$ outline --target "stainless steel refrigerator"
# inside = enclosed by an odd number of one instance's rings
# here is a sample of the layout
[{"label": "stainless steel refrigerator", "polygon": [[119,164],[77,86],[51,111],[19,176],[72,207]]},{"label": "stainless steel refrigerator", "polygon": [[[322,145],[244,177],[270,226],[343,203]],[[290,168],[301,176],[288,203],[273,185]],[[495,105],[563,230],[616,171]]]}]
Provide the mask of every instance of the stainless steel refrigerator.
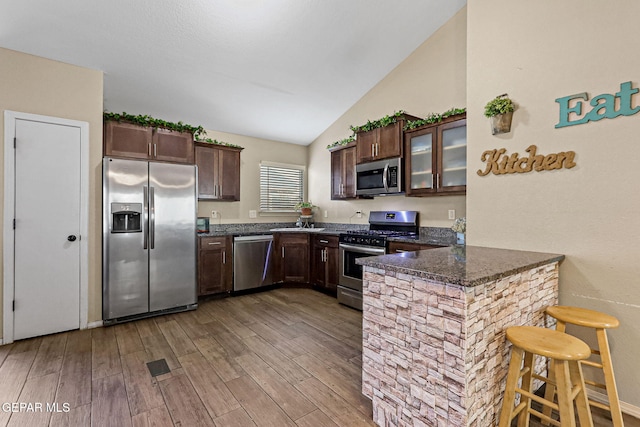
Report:
[{"label": "stainless steel refrigerator", "polygon": [[196,273],[196,251],[197,181],[196,166],[109,158],[105,157],[103,161],[103,323],[110,324],[165,313],[197,308]]}]

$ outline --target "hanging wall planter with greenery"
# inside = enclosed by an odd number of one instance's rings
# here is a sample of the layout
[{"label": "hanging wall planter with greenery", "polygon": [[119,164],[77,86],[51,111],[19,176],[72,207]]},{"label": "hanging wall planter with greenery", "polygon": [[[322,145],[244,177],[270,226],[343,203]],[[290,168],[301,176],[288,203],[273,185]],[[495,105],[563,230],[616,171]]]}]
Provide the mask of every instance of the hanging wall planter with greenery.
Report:
[{"label": "hanging wall planter with greenery", "polygon": [[515,106],[512,100],[508,96],[508,94],[502,94],[490,101],[485,106],[484,115],[491,119],[491,126],[493,135],[510,132],[513,112],[515,110]]}]

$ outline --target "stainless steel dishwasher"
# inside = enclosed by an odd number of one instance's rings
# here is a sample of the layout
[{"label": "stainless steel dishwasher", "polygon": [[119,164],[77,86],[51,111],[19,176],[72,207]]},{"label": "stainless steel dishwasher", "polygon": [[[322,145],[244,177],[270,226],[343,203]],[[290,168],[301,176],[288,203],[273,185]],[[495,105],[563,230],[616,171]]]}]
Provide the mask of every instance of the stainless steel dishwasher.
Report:
[{"label": "stainless steel dishwasher", "polygon": [[273,284],[273,267],[272,263],[273,239],[273,235],[253,235],[251,236],[238,236],[234,237],[234,291],[246,290],[266,286]]}]

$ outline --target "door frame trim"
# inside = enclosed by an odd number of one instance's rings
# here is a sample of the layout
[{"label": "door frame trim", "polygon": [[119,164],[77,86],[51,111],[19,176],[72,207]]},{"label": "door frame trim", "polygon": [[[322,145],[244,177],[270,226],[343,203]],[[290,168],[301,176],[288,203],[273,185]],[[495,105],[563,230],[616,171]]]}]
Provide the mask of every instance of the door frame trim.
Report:
[{"label": "door frame trim", "polygon": [[80,249],[80,311],[79,316],[80,329],[86,329],[88,325],[88,295],[89,273],[88,251],[89,235],[88,231],[89,205],[89,122],[4,110],[4,183],[3,236],[3,343],[7,344],[14,341],[14,317],[13,312],[15,263],[15,255],[14,251],[15,237],[13,230],[13,214],[15,210],[15,154],[13,143],[18,119],[80,128],[80,237],[79,241]]}]

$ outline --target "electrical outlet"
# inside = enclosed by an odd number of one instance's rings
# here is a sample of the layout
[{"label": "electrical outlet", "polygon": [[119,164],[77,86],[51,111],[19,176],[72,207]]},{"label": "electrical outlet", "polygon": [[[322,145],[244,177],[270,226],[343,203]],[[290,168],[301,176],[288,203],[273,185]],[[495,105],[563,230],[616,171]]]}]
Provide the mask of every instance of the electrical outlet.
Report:
[{"label": "electrical outlet", "polygon": [[211,213],[211,217],[215,219],[218,218],[219,213],[218,212],[218,211],[213,210]]},{"label": "electrical outlet", "polygon": [[356,214],[358,218],[362,218],[363,214],[362,211],[357,211]]},{"label": "electrical outlet", "polygon": [[455,214],[455,210],[448,210],[448,219],[452,220],[456,218]]},{"label": "electrical outlet", "polygon": [[328,216],[328,211],[326,210],[324,210],[323,215],[324,218],[327,218]]},{"label": "electrical outlet", "polygon": [[249,218],[256,218],[257,216],[257,211],[255,210],[250,210],[249,213]]}]

